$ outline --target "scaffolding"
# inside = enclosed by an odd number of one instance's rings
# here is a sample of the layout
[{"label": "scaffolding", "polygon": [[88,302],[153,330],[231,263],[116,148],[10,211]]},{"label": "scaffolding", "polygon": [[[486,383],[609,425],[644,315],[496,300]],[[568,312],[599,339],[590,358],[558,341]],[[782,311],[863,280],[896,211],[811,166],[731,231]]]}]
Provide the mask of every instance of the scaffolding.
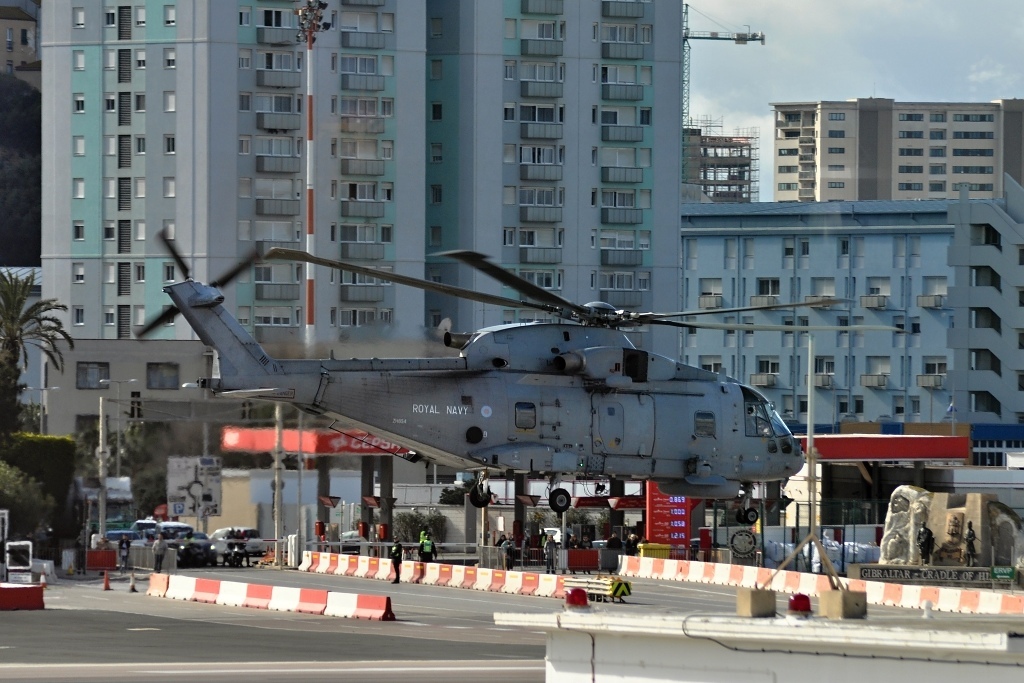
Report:
[{"label": "scaffolding", "polygon": [[703,194],[715,203],[749,203],[757,200],[759,193],[759,128],[737,128],[732,135],[723,134],[723,120],[709,117],[690,118],[687,128],[689,142],[688,177],[684,182],[699,185]]}]

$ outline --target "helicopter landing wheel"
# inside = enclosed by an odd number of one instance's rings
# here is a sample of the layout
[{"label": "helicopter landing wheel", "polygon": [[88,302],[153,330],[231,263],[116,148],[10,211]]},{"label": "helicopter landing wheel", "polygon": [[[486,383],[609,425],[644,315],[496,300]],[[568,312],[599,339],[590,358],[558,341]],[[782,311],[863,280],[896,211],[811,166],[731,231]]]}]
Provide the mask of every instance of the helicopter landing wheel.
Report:
[{"label": "helicopter landing wheel", "polygon": [[753,525],[759,520],[759,512],[754,508],[750,508],[742,509],[742,508],[736,511],[736,521],[741,524]]},{"label": "helicopter landing wheel", "polygon": [[568,510],[571,505],[571,497],[568,491],[562,488],[556,488],[549,493],[549,506],[555,513],[560,514]]},{"label": "helicopter landing wheel", "polygon": [[469,491],[469,499],[472,506],[476,508],[483,508],[488,506],[491,500],[490,492],[489,489],[485,489],[479,485],[474,485]]}]

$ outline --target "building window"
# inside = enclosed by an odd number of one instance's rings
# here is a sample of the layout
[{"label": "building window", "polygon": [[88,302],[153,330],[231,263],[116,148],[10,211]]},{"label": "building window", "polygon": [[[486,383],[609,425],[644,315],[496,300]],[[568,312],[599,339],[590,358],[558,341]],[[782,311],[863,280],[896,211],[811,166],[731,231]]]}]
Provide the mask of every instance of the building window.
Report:
[{"label": "building window", "polygon": [[798,148],[781,148],[777,151],[779,156],[798,156],[799,152]]},{"label": "building window", "polygon": [[907,139],[923,139],[924,135],[924,131],[898,131],[898,138]]},{"label": "building window", "polygon": [[84,240],[85,234],[85,229],[83,221],[74,221],[72,225],[72,238],[77,241]]},{"label": "building window", "polygon": [[85,198],[85,182],[84,178],[73,178],[72,183],[72,194],[73,198]]},{"label": "building window", "polygon": [[146,373],[147,381],[147,389],[162,390],[176,390],[180,387],[179,374],[179,366],[177,363],[161,362],[147,363]]},{"label": "building window", "polygon": [[89,362],[78,362],[76,368],[76,389],[105,389],[107,385],[101,384],[101,380],[109,380],[109,363]]},{"label": "building window", "polygon": [[135,52],[135,60],[136,68],[141,69],[146,69],[146,53],[145,49],[137,49]]},{"label": "building window", "polygon": [[173,91],[166,91],[163,93],[164,109],[165,112],[172,112],[176,111],[176,93]]},{"label": "building window", "polygon": [[146,108],[146,97],[145,93],[136,93],[134,99],[134,108],[135,112],[145,112]]},{"label": "building window", "polygon": [[901,191],[919,191],[923,190],[923,183],[899,183],[897,188]]},{"label": "building window", "polygon": [[174,135],[164,135],[164,154],[176,154],[176,141]]},{"label": "building window", "polygon": [[82,7],[74,7],[72,10],[72,24],[73,28],[85,28],[85,9]]},{"label": "building window", "polygon": [[73,109],[74,113],[85,113],[85,98],[84,93],[75,93],[73,96]]},{"label": "building window", "polygon": [[73,70],[85,70],[85,56],[84,51],[78,50],[73,52]]},{"label": "building window", "polygon": [[899,121],[923,121],[924,117],[923,113],[901,113],[897,116]]},{"label": "building window", "polygon": [[442,143],[430,143],[430,157],[431,163],[441,163],[443,159],[442,148]]},{"label": "building window", "polygon": [[140,135],[135,137],[135,153],[138,155],[145,155],[146,151],[146,139],[144,135]]},{"label": "building window", "polygon": [[164,26],[176,26],[176,7],[173,5],[164,5]]},{"label": "building window", "polygon": [[828,130],[828,138],[845,138],[845,130]]},{"label": "building window", "polygon": [[251,69],[252,49],[239,49],[238,66],[239,69]]},{"label": "building window", "polygon": [[845,154],[845,147],[828,147],[827,149],[828,153],[833,154]]},{"label": "building window", "polygon": [[844,121],[846,118],[846,114],[841,112],[830,112],[828,116],[828,120],[833,121]]},{"label": "building window", "polygon": [[430,204],[438,204],[442,203],[443,194],[441,185],[430,185]]},{"label": "building window", "polygon": [[144,27],[146,24],[146,7],[136,7],[136,19],[135,24],[139,27]]},{"label": "building window", "polygon": [[845,182],[841,181],[829,181],[826,186],[831,189],[840,189],[845,188]]},{"label": "building window", "polygon": [[165,68],[172,69],[176,68],[176,50],[173,48],[164,48],[164,64]]},{"label": "building window", "polygon": [[431,103],[431,121],[438,121],[442,120],[442,116],[443,110],[442,104],[438,102],[433,102],[435,103]]},{"label": "building window", "polygon": [[173,177],[165,177],[163,180],[163,197],[171,198],[176,196],[176,179]]}]

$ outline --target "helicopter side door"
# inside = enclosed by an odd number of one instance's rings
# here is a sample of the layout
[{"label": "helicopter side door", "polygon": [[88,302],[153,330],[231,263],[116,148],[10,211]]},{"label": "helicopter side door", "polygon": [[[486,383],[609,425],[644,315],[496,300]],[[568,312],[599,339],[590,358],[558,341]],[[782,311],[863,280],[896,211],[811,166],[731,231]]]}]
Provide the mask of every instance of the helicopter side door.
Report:
[{"label": "helicopter side door", "polygon": [[617,393],[604,395],[594,393],[592,397],[592,430],[593,452],[597,454],[607,454],[651,456],[654,448],[655,419],[654,400],[650,394],[642,393],[631,394]]}]

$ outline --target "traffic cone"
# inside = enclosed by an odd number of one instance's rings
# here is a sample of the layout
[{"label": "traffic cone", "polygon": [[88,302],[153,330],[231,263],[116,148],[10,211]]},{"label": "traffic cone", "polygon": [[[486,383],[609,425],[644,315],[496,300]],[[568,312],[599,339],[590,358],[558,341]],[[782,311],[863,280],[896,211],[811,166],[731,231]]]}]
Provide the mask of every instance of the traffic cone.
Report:
[{"label": "traffic cone", "polygon": [[104,580],[103,591],[109,591],[111,590],[109,574],[109,571],[104,571]]},{"label": "traffic cone", "polygon": [[137,593],[135,573],[133,571],[130,576],[130,580],[129,591],[131,593]]},{"label": "traffic cone", "polygon": [[44,591],[48,588],[47,580],[47,576],[45,572],[40,573],[40,585]]}]

